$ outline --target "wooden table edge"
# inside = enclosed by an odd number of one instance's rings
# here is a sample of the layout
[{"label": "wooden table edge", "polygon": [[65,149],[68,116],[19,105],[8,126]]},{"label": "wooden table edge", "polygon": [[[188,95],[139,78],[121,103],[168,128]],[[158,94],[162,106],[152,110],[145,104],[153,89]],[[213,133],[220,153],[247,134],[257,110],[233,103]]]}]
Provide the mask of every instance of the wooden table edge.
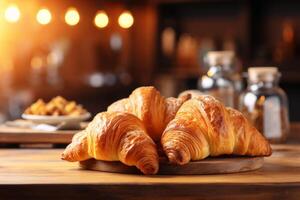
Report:
[{"label": "wooden table edge", "polygon": [[189,183],[191,182],[185,183],[164,183],[159,183],[155,182],[147,183],[138,183],[140,182],[135,183],[127,182],[129,183],[124,182],[120,183],[112,183],[110,182],[106,183],[100,182],[102,183],[93,183],[95,182],[89,183],[25,183],[0,183],[0,189],[1,187],[10,186],[14,186],[18,187],[23,186],[55,186],[53,187],[60,186],[243,186],[241,187],[248,186],[296,186],[300,187],[300,181],[296,181],[298,182],[282,182],[272,183],[268,182],[252,183],[234,183],[230,182],[214,183]]},{"label": "wooden table edge", "polygon": [[206,199],[210,198],[215,199],[229,198],[234,199],[260,199],[297,199],[300,194],[300,182],[293,184],[286,184],[282,183],[274,184],[248,184],[226,183],[218,184],[220,183],[180,184],[102,184],[104,185],[95,184],[24,184],[0,185],[0,196],[6,199],[58,199],[87,199],[92,197],[94,199],[135,199],[139,198],[146,199],[185,199],[189,198],[196,199],[202,198]]}]

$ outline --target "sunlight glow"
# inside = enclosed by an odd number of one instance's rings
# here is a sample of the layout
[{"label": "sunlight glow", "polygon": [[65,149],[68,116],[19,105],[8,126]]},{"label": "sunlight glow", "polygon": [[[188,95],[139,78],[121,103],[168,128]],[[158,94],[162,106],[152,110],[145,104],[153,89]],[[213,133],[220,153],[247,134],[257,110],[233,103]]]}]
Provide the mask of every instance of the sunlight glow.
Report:
[{"label": "sunlight glow", "polygon": [[12,4],[14,5],[11,5],[8,7],[7,8],[5,11],[4,16],[7,21],[11,23],[15,23],[19,21],[20,17],[21,13],[20,15],[20,11],[18,7],[19,6]]}]

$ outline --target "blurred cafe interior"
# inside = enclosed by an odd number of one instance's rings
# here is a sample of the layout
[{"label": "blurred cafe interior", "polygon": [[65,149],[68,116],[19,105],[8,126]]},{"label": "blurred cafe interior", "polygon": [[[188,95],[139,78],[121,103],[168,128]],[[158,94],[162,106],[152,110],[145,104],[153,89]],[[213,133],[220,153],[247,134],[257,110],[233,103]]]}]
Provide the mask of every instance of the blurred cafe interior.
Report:
[{"label": "blurred cafe interior", "polygon": [[246,75],[247,69],[252,66],[276,66],[281,73],[280,86],[287,95],[290,121],[300,120],[300,110],[297,104],[300,99],[299,85],[300,59],[300,2],[293,0],[264,0],[139,0],[110,1],[94,0],[85,1],[77,0],[63,0],[59,1],[47,0],[0,0],[0,7],[0,106],[0,122],[16,119],[23,113],[24,109],[39,98],[49,100],[53,97],[59,95],[80,103],[93,115],[103,110],[114,101],[128,96],[135,87],[146,85],[154,85],[164,96],[176,96],[184,90],[193,89],[201,91],[198,81],[210,70],[205,58],[209,51],[230,51],[235,54],[234,69],[241,77],[241,91],[247,87]]},{"label": "blurred cafe interior", "polygon": [[[198,89],[198,79],[208,71],[205,61],[206,52],[225,50],[235,52],[235,71],[241,74],[251,66],[276,66],[281,73],[280,85],[287,94],[289,101],[290,121],[300,120],[298,101],[300,100],[299,85],[299,70],[300,60],[299,39],[300,2],[291,0],[282,1],[236,0],[151,0],[139,1],[131,0],[121,1],[115,0],[111,1],[93,0],[89,1],[71,0],[54,1],[46,0],[0,0],[0,7],[0,55],[1,121],[18,118],[29,104],[39,98],[47,99],[59,95],[78,101],[94,114],[105,109],[113,101],[128,96],[135,87],[145,85],[155,85],[165,96],[175,96],[180,92],[187,89]],[[245,78],[242,87],[246,87]]]},{"label": "blurred cafe interior", "polygon": [[64,97],[77,100],[94,113],[104,109],[110,102],[126,95],[137,85],[149,84],[152,82],[155,68],[156,24],[157,11],[152,4],[135,2],[113,1],[21,1],[0,1],[1,15],[1,62],[1,115],[3,120],[19,117],[27,105],[38,98],[43,98],[47,99],[57,95],[63,95]]}]

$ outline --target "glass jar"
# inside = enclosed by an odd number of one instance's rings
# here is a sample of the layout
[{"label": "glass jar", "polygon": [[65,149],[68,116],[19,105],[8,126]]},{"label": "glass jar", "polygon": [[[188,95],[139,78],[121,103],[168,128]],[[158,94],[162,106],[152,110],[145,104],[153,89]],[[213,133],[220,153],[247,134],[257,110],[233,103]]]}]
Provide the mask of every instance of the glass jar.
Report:
[{"label": "glass jar", "polygon": [[240,99],[239,108],[245,115],[261,133],[263,133],[265,137],[273,143],[281,143],[285,141],[289,130],[288,103],[287,97],[284,91],[278,86],[280,75],[276,67],[252,67],[248,69],[248,86],[246,90],[240,95]]},{"label": "glass jar", "polygon": [[198,89],[203,93],[211,95],[215,97],[221,101],[227,106],[233,107],[237,107],[237,100],[242,87],[242,81],[234,66],[234,52],[230,51],[212,51],[207,54],[206,58],[206,62],[208,65],[209,69],[206,75],[203,75],[198,81]]}]

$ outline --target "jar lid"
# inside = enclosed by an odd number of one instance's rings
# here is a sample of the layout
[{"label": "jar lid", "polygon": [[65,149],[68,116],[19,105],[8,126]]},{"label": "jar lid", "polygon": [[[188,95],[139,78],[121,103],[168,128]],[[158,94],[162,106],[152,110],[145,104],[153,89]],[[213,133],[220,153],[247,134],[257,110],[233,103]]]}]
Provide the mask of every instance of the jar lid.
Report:
[{"label": "jar lid", "polygon": [[235,54],[233,51],[209,51],[207,54],[206,59],[208,60],[206,60],[209,65],[228,65],[232,64]]},{"label": "jar lid", "polygon": [[252,67],[248,68],[248,76],[250,80],[254,82],[261,81],[273,81],[277,78],[278,72],[278,68],[276,67],[270,67],[266,66],[264,67]]}]

